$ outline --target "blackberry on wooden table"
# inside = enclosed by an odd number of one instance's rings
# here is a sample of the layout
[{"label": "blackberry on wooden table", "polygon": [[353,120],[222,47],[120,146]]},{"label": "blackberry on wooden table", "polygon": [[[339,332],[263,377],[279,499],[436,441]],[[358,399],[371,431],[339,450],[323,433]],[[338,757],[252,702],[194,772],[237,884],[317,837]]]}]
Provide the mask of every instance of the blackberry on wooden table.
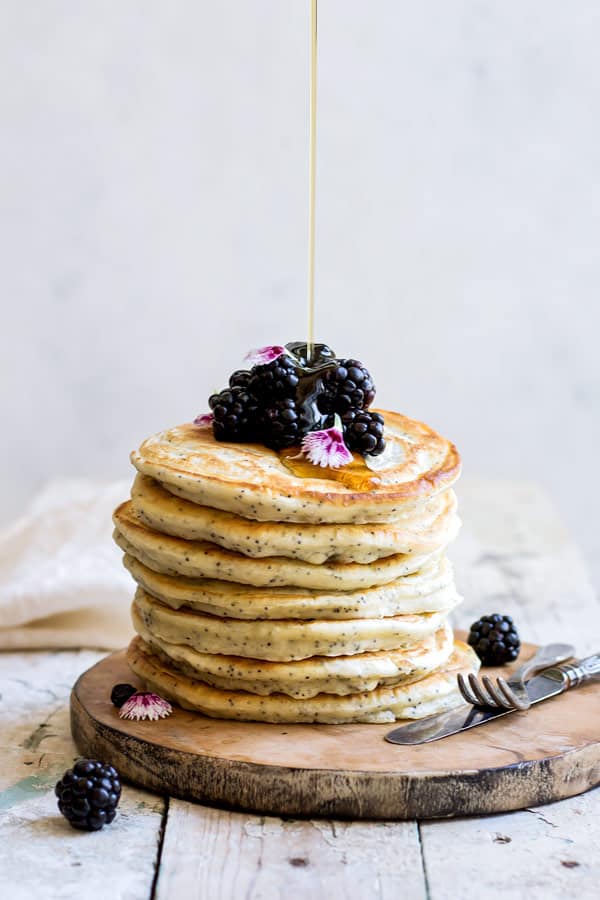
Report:
[{"label": "blackberry on wooden table", "polygon": [[520,640],[512,618],[508,616],[496,613],[489,615],[483,616],[471,625],[468,641],[484,665],[499,665],[516,660],[520,651]]},{"label": "blackberry on wooden table", "polygon": [[121,793],[121,784],[117,771],[111,766],[95,760],[81,759],[71,769],[67,770],[55,787],[55,793],[58,799],[58,808],[73,827],[80,830],[97,831],[114,820]]}]

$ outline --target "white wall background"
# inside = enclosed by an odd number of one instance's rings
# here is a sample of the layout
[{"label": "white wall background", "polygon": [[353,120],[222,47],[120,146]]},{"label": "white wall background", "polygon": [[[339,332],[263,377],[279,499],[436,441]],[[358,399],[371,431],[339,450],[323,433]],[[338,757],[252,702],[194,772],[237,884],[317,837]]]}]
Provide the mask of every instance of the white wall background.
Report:
[{"label": "white wall background", "polygon": [[[56,475],[122,476],[128,469],[127,454],[146,434],[194,416],[251,346],[305,336],[308,0],[83,0],[3,0],[0,33],[0,169],[2,521],[12,518],[41,483]],[[468,472],[538,479],[550,489],[600,577],[600,520],[598,493],[600,379],[598,286],[600,282],[600,7],[596,0],[369,0],[320,0],[320,70],[317,309],[317,337],[369,364],[379,385],[379,401],[434,424],[460,445]]]}]

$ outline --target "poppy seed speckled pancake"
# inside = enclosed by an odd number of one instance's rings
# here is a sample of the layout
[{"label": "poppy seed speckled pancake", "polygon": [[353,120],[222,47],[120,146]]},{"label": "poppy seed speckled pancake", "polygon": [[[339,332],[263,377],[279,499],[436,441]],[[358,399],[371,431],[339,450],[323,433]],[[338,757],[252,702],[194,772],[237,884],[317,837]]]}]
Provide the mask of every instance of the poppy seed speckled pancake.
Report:
[{"label": "poppy seed speckled pancake", "polygon": [[472,649],[461,642],[456,642],[451,657],[442,668],[419,680],[408,684],[384,685],[369,691],[341,696],[324,692],[310,698],[296,699],[281,693],[263,696],[244,691],[229,691],[218,689],[184,674],[152,653],[148,645],[138,636],[130,644],[127,656],[130,667],[147,687],[182,707],[216,718],[277,723],[305,723],[314,722],[336,724],[360,722],[385,723],[404,718],[414,719],[453,708],[463,702],[457,688],[457,675],[478,671],[478,661]]},{"label": "poppy seed speckled pancake", "polygon": [[289,587],[263,588],[206,578],[193,579],[182,576],[165,575],[145,566],[140,560],[126,553],[123,562],[135,581],[150,594],[165,604],[175,609],[183,607],[221,617],[252,620],[325,618],[330,619],[371,618],[428,612],[449,612],[462,602],[454,584],[452,568],[446,557],[418,572],[382,586],[353,592],[331,592]]},{"label": "poppy seed speckled pancake", "polygon": [[151,634],[167,642],[185,644],[199,651],[214,654],[234,655],[257,659],[276,661],[298,660],[313,656],[336,656],[407,647],[418,643],[438,630],[446,619],[446,614],[442,612],[396,616],[372,619],[332,620],[249,620],[223,619],[183,608],[176,610],[163,604],[138,586],[133,605]]},{"label": "poppy seed speckled pancake", "polygon": [[342,695],[371,690],[382,684],[408,683],[426,676],[446,663],[453,650],[453,638],[451,628],[445,624],[432,635],[410,648],[364,653],[351,656],[327,657],[318,656],[291,662],[276,662],[200,652],[184,644],[165,641],[151,633],[134,605],[132,617],[135,630],[157,656],[190,677],[224,690],[241,690],[262,695],[282,693],[298,699],[311,697],[324,692]]},{"label": "poppy seed speckled pancake", "polygon": [[114,511],[115,539],[121,548],[158,572],[191,577],[204,577],[268,587],[291,585],[315,589],[354,590],[385,584],[417,571],[442,554],[441,550],[426,554],[395,554],[367,564],[329,562],[317,565],[283,557],[251,558],[222,548],[209,542],[189,541],[160,533],[144,526],[135,512],[132,504],[129,500]]},{"label": "poppy seed speckled pancake", "polygon": [[302,477],[289,470],[278,453],[258,444],[219,443],[215,440],[211,429],[190,424],[181,425],[148,438],[130,458],[138,471],[159,481],[171,492],[203,506],[224,510],[251,519],[280,522],[337,523],[363,523],[395,521],[404,513],[451,486],[460,474],[460,457],[454,445],[427,426],[394,412],[382,411],[385,418],[386,452],[368,462],[378,483],[364,487],[347,487],[334,477]]},{"label": "poppy seed speckled pancake", "polygon": [[152,478],[138,474],[132,487],[131,496],[134,508],[143,524],[154,530],[188,540],[209,541],[229,550],[255,558],[281,556],[316,564],[328,561],[364,563],[399,553],[427,553],[449,544],[455,537],[460,524],[456,511],[456,497],[451,489],[437,495],[396,522],[354,525],[261,522],[199,505],[173,495]]}]

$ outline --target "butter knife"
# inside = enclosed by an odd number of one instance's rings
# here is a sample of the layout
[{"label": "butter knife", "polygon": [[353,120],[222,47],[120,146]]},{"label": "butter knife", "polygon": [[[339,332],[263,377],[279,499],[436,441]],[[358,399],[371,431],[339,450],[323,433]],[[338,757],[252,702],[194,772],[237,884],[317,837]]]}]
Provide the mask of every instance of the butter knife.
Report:
[{"label": "butter knife", "polygon": [[[398,727],[384,736],[389,743],[404,745],[412,745],[430,742],[464,731],[518,711],[514,709],[492,709],[463,705],[457,709]],[[600,654],[596,654],[579,661],[549,668],[526,682],[526,688],[532,705],[557,695],[591,680],[600,682]]]}]

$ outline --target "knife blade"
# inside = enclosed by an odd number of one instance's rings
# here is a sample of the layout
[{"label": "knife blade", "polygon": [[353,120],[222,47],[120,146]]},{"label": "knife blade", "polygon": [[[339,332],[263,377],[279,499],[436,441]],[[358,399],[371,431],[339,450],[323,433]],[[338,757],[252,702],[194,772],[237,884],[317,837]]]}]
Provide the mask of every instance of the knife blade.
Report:
[{"label": "knife blade", "polygon": [[[385,735],[385,740],[391,743],[403,745],[411,745],[431,742],[487,723],[493,720],[518,712],[516,709],[495,709],[479,708],[465,704],[459,708],[398,727]],[[529,680],[525,685],[532,705],[561,693],[569,687],[567,676],[558,669],[549,669]]]}]

